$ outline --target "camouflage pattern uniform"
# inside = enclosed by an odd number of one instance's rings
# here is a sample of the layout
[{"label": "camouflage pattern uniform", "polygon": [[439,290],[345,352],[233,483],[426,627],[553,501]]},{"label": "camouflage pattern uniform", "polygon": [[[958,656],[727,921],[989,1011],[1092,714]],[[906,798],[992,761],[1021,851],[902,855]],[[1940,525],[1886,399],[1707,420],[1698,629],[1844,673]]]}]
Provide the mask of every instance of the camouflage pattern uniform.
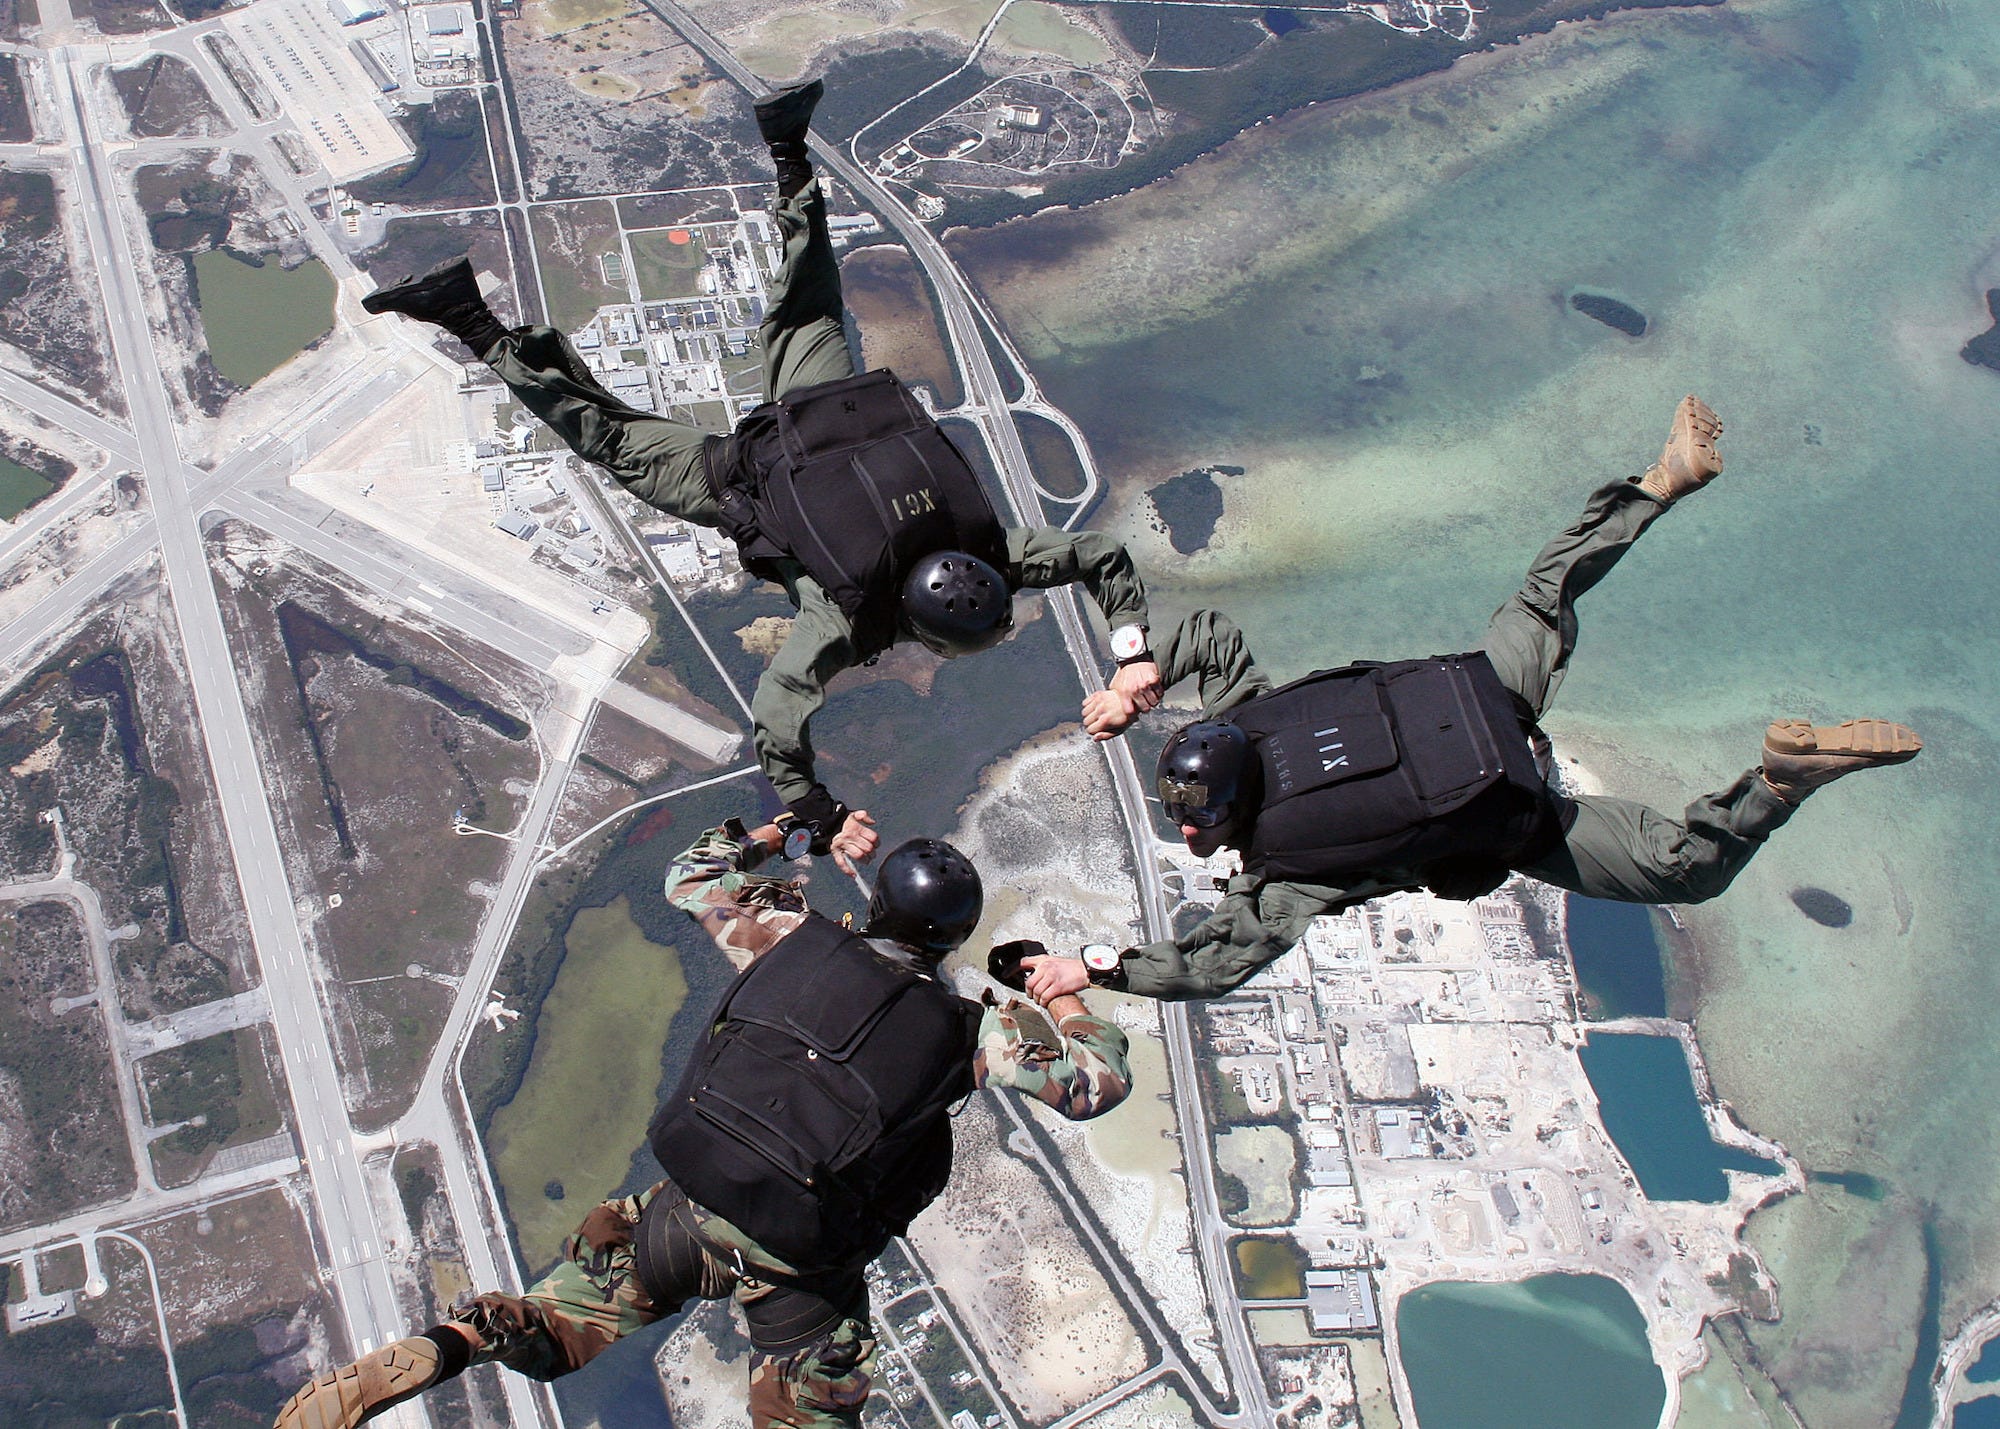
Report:
[{"label": "camouflage pattern uniform", "polygon": [[[496,1362],[543,1381],[577,1370],[621,1338],[678,1311],[686,1300],[735,1296],[757,1341],[783,1349],[752,1348],[748,1402],[752,1425],[820,1429],[857,1425],[870,1388],[877,1343],[869,1323],[863,1265],[828,1274],[802,1274],[721,1216],[692,1202],[673,1182],[663,1180],[639,1195],[608,1201],[593,1210],[565,1243],[561,1262],[521,1296],[482,1294],[452,1316],[477,1331],[483,1342],[472,1363]],[[1127,1038],[1112,1022],[1083,1012],[1062,1019],[1052,1043],[1041,1010],[1013,1000],[998,1004],[988,995],[975,1055],[975,1084],[1034,1096],[1070,1119],[1087,1119],[1117,1106],[1128,1094]],[[807,905],[797,884],[751,872],[737,841],[719,828],[706,831],[668,868],[666,898],[698,921],[740,972],[804,920]],[[670,1218],[667,1236],[670,1284],[657,1302],[636,1275],[634,1236],[647,1207]],[[806,1334],[794,1345],[781,1332],[788,1326],[806,1326]]]},{"label": "camouflage pattern uniform", "polygon": [[[1565,890],[1601,899],[1661,903],[1696,903],[1720,894],[1793,810],[1752,769],[1719,792],[1694,800],[1677,819],[1633,801],[1587,794],[1568,799],[1564,839],[1554,850],[1517,870]],[[1500,678],[1538,718],[1550,707],[1579,636],[1575,601],[1599,582],[1667,506],[1632,481],[1619,480],[1594,491],[1580,516],[1540,551],[1519,590],[1493,614],[1482,644]],[[1208,998],[1236,988],[1303,938],[1314,917],[1423,883],[1416,869],[1385,868],[1340,887],[1266,879],[1249,870],[1234,877],[1212,914],[1182,936],[1126,951],[1121,959],[1129,992],[1166,999]],[[1164,686],[1198,676],[1203,719],[1216,718],[1271,688],[1237,627],[1221,614],[1203,609],[1153,643]]]}]

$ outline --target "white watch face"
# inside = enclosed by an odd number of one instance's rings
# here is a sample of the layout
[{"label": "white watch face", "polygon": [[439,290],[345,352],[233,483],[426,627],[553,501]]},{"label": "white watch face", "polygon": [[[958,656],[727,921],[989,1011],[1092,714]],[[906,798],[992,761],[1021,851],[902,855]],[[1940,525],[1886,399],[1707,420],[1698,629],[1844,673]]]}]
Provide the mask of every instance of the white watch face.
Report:
[{"label": "white watch face", "polygon": [[1118,967],[1120,960],[1117,950],[1106,944],[1091,944],[1082,949],[1081,957],[1087,968],[1093,971],[1108,972]]},{"label": "white watch face", "polygon": [[1145,648],[1145,631],[1137,626],[1130,625],[1121,627],[1113,633],[1111,643],[1114,656],[1121,660],[1128,659],[1142,652]]}]

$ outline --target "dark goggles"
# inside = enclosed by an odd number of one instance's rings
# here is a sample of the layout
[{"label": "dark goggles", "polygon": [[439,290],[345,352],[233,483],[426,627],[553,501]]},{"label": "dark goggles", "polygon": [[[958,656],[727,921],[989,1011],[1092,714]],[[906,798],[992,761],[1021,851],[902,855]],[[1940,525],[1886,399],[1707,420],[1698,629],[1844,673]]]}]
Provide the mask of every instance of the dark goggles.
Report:
[{"label": "dark goggles", "polygon": [[1200,783],[1188,783],[1163,777],[1157,782],[1164,813],[1172,823],[1206,829],[1215,827],[1226,821],[1229,815],[1227,803],[1211,803],[1208,785]]}]

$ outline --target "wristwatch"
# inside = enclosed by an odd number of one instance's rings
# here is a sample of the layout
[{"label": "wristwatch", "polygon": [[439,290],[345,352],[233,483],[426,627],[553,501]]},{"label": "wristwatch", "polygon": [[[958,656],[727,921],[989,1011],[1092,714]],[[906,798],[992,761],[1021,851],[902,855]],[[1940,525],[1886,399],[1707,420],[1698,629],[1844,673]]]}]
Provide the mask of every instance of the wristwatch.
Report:
[{"label": "wristwatch", "polygon": [[1086,969],[1088,979],[1091,985],[1110,990],[1122,990],[1126,984],[1121,952],[1110,945],[1098,943],[1084,946],[1080,955]]},{"label": "wristwatch", "polygon": [[804,857],[810,852],[816,830],[812,824],[787,811],[779,815],[774,821],[782,836],[780,852],[785,859],[794,861]]},{"label": "wristwatch", "polygon": [[1148,646],[1146,627],[1134,624],[1128,624],[1119,627],[1111,633],[1111,651],[1119,667],[1135,663],[1153,661],[1153,656]]}]

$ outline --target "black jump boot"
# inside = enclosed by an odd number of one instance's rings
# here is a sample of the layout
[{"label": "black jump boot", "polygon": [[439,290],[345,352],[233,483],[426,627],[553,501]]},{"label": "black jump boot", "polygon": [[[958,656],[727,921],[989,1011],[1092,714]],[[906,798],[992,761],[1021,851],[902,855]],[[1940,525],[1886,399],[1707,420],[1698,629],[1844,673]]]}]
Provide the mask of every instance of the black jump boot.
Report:
[{"label": "black jump boot", "polygon": [[463,257],[445,262],[426,273],[377,290],[360,299],[364,309],[373,314],[392,312],[439,326],[470,348],[475,354],[483,356],[507,331],[485,303],[469,260]]},{"label": "black jump boot", "polygon": [[811,116],[824,91],[823,82],[815,79],[776,91],[755,105],[754,112],[760,133],[769,148],[776,166],[780,198],[789,198],[800,192],[811,182],[813,175],[806,142]]}]

